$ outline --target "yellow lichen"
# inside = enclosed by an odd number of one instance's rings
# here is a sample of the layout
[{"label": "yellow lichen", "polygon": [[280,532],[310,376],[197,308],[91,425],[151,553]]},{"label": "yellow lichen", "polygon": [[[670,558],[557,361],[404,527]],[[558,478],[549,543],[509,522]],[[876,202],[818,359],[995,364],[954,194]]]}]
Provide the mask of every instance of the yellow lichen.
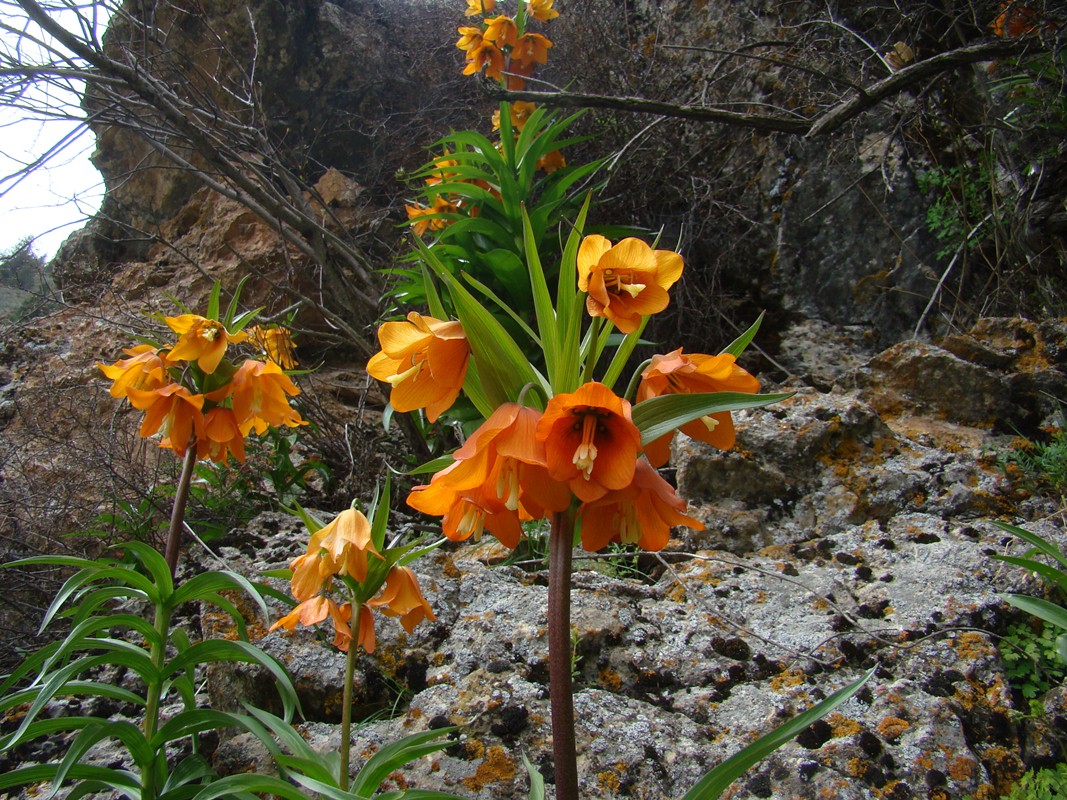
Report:
[{"label": "yellow lichen", "polygon": [[862,730],[861,726],[858,722],[839,713],[835,713],[828,716],[827,721],[831,727],[833,737],[836,738],[858,734]]}]

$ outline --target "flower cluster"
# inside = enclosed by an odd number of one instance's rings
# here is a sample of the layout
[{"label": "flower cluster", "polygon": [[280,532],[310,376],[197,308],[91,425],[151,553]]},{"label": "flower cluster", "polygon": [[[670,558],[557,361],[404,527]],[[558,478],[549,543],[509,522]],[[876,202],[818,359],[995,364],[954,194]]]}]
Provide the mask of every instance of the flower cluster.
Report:
[{"label": "flower cluster", "polygon": [[[274,623],[270,630],[281,628],[291,631],[299,624],[312,627],[330,618],[335,632],[334,646],[347,653],[353,639],[366,653],[373,653],[375,648],[374,610],[398,618],[409,634],[422,619],[434,620],[435,616],[421,592],[416,576],[410,568],[398,564],[388,551],[384,555],[374,541],[371,524],[364,514],[354,509],[347,509],[311,535],[306,552],[292,561],[291,594],[299,602],[291,612]],[[349,586],[348,599],[339,604],[330,594],[337,579]],[[358,616],[353,627],[353,606],[358,607]]]},{"label": "flower cluster", "polygon": [[[534,375],[546,401],[539,409],[518,400],[539,393],[523,390],[514,398],[498,404],[453,456],[454,462],[410,493],[407,503],[416,510],[442,518],[444,536],[453,540],[477,539],[485,529],[513,549],[523,536],[522,522],[573,512],[585,549],[599,550],[611,542],[632,543],[653,551],[665,547],[672,526],[685,525],[700,530],[703,524],[685,513],[685,504],[655,469],[667,462],[676,426],[646,441],[634,418],[634,405],[603,382],[586,379],[571,390]],[[680,278],[684,265],[679,253],[655,249],[635,238],[613,244],[602,236],[590,235],[575,249],[573,308],[584,308],[594,323],[613,325],[636,342],[646,318],[668,306],[668,289]],[[379,333],[383,350],[371,359],[367,371],[393,385],[391,401],[397,410],[426,409],[429,420],[437,419],[468,382],[468,365],[477,342],[467,342],[460,322],[446,322],[412,313],[406,322],[385,322]],[[732,397],[758,392],[759,382],[735,363],[735,354],[685,354],[679,349],[650,359],[635,382],[637,406],[670,395]],[[724,450],[734,446],[734,425],[729,410],[690,414],[679,426],[684,433]],[[477,379],[466,388],[483,392],[491,379],[485,366],[498,359],[490,350],[479,364]],[[551,341],[554,334],[546,328],[541,335]],[[601,339],[595,328],[589,341]],[[550,366],[559,360],[545,354]],[[460,289],[452,282],[453,298]]]},{"label": "flower cluster", "polygon": [[[497,0],[467,0],[466,17],[482,17],[481,26],[465,25],[458,27],[459,38],[456,45],[465,55],[464,75],[482,74],[511,90],[523,89],[536,66],[546,64],[552,42],[542,34],[526,30],[531,20],[546,22],[560,16],[553,6],[555,0],[520,0],[518,13],[514,16],[499,14],[492,16],[496,10]],[[413,231],[417,236],[440,231],[463,215],[477,217],[482,207],[470,198],[470,191],[447,191],[450,183],[462,183],[483,191],[500,200],[500,188],[482,179],[465,177],[461,162],[446,151],[424,177],[427,187],[446,186],[439,193],[431,192],[424,202],[404,204]],[[504,103],[512,137],[518,137],[537,107],[533,102]],[[561,150],[555,149],[538,156],[535,166],[548,174],[567,166]],[[492,115],[493,131],[501,130],[501,109]]]},{"label": "flower cluster", "polygon": [[[286,328],[244,327],[193,314],[184,314],[163,319],[179,339],[169,349],[145,343],[124,351],[129,357],[108,365],[97,365],[113,383],[108,392],[115,398],[126,398],[133,407],[145,413],[139,434],[145,438],[161,434],[160,446],[184,455],[193,446],[198,458],[224,463],[231,456],[242,462],[245,457],[244,440],[252,431],[260,435],[271,426],[295,427],[306,424],[288,401],[300,391],[284,370],[296,366],[293,344]],[[266,359],[248,358],[238,367],[226,357],[230,346],[245,343],[256,345]]]}]

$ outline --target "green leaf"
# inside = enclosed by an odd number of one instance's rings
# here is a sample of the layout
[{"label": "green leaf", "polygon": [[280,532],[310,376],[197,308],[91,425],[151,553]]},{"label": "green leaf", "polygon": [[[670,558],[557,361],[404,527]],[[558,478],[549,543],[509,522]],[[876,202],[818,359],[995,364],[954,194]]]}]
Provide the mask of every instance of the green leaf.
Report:
[{"label": "green leaf", "polygon": [[641,431],[643,444],[647,444],[689,422],[709,414],[765,406],[793,397],[793,393],[765,394],[751,394],[732,392],[716,392],[718,393],[669,394],[651,398],[633,406],[632,413],[634,423]]},{"label": "green leaf", "polygon": [[1046,622],[1067,631],[1067,609],[1058,605],[1039,598],[1016,594],[997,594],[1000,598],[1011,605],[1037,617]]},{"label": "green leaf", "polygon": [[216,280],[213,284],[210,294],[205,318],[213,320],[219,320],[221,282]]},{"label": "green leaf", "polygon": [[376,486],[375,493],[371,508],[371,517],[370,521],[372,541],[379,553],[384,549],[385,540],[389,518],[391,498],[391,475],[387,472],[384,484]]},{"label": "green leaf", "polygon": [[523,243],[526,256],[528,280],[531,286],[534,309],[540,336],[538,341],[545,355],[545,362],[550,384],[557,373],[563,355],[560,349],[560,333],[556,310],[553,306],[546,279],[537,248],[537,244],[525,206],[522,207]]},{"label": "green leaf", "polygon": [[[464,273],[464,278],[476,289],[487,297],[515,322],[518,327],[531,339],[538,348],[542,348],[542,341],[519,315],[487,286],[469,274]],[[525,278],[525,269],[522,274]]]},{"label": "green leaf", "polygon": [[417,244],[427,263],[448,287],[471,348],[478,370],[478,377],[489,401],[494,408],[517,397],[522,387],[528,383],[538,383],[547,389],[547,383],[532,366],[521,350],[497,319],[484,309],[477,299],[448,272],[424,244]]},{"label": "green leaf", "polygon": [[220,662],[240,662],[259,665],[267,669],[274,678],[276,687],[282,700],[286,719],[291,719],[294,711],[300,706],[295,689],[285,669],[280,662],[260,649],[246,642],[223,640],[206,640],[195,644],[166,663],[164,667],[164,675],[169,676],[192,665]]},{"label": "green leaf", "polygon": [[98,721],[82,729],[70,744],[53,779],[53,791],[58,790],[65,782],[72,769],[78,765],[82,757],[94,746],[101,741],[115,737],[122,742],[134,763],[143,774],[151,766],[156,754],[149,746],[141,730],[128,721],[105,721]]},{"label": "green leaf", "polygon": [[[128,772],[99,766],[79,765],[69,771],[69,777],[76,780],[91,780],[130,796],[140,797],[139,793],[140,785],[136,778]],[[55,775],[59,765],[52,764],[27,767],[0,774],[0,789],[7,789],[12,787],[51,781]],[[129,795],[126,790],[136,790],[138,795]]]},{"label": "green leaf", "polygon": [[450,742],[442,739],[457,728],[451,727],[444,727],[410,735],[387,745],[372,756],[361,770],[352,783],[351,791],[369,796],[374,794],[388,775],[417,758],[439,751],[449,746]]},{"label": "green leaf", "polygon": [[761,312],[755,322],[743,333],[729,345],[719,353],[732,355],[736,358],[740,356],[752,341],[756,334],[764,318],[765,312]]},{"label": "green leaf", "polygon": [[532,764],[524,753],[522,758],[529,777],[530,786],[528,796],[529,800],[545,800],[545,785],[544,780],[539,771]]},{"label": "green leaf", "polygon": [[755,741],[704,775],[702,779],[683,796],[682,800],[717,800],[728,787],[751,767],[790,740],[810,725],[828,714],[856,694],[875,672],[876,666],[858,680],[834,693],[810,709]]},{"label": "green leaf", "polygon": [[[201,784],[208,783],[215,777],[215,773],[208,761],[197,753],[181,759],[169,772],[167,778],[162,789],[162,798],[171,798],[175,800],[176,790],[191,783]],[[200,790],[198,786],[189,787],[188,797]]]},{"label": "green leaf", "polygon": [[993,559],[1017,566],[1040,575],[1054,585],[1058,586],[1061,591],[1067,592],[1067,574],[1045,563],[1026,558],[1008,556],[994,555]]},{"label": "green leaf", "polygon": [[993,521],[995,526],[1018,537],[1030,544],[1042,553],[1052,558],[1065,568],[1067,568],[1067,557],[1054,545],[1038,535],[1020,527],[1000,522]]},{"label": "green leaf", "polygon": [[[242,591],[256,603],[264,617],[269,616],[269,611],[256,586],[242,575],[231,571],[214,571],[197,575],[182,584],[170,597],[166,604],[166,608],[173,610],[183,603],[198,600],[203,601],[213,597],[217,592],[225,590],[235,590]],[[218,605],[218,597],[213,600]]]},{"label": "green leaf", "polygon": [[206,786],[195,795],[193,800],[214,800],[218,798],[226,798],[230,800],[240,795],[257,793],[270,795],[287,800],[307,800],[307,796],[300,789],[284,779],[272,776],[253,773],[244,773],[226,776]]}]

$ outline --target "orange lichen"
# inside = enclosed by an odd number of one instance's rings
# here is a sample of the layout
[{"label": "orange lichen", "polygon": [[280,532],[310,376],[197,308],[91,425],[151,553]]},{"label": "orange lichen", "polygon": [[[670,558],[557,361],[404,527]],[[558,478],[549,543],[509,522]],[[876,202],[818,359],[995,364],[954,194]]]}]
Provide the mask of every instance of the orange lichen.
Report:
[{"label": "orange lichen", "polygon": [[861,725],[855,720],[847,717],[839,713],[834,713],[827,718],[827,722],[831,725],[832,734],[834,738],[858,734],[862,729]]},{"label": "orange lichen", "polygon": [[621,688],[623,683],[622,678],[617,671],[606,667],[598,672],[598,680],[603,687],[614,692],[618,692]]},{"label": "orange lichen", "polygon": [[517,772],[515,762],[508,756],[502,747],[495,745],[490,747],[484,760],[477,769],[474,775],[466,777],[462,782],[467,789],[477,792],[493,783],[505,783],[513,780]]},{"label": "orange lichen", "polygon": [[782,693],[785,689],[802,685],[806,682],[806,676],[804,672],[799,670],[786,670],[781,673],[770,680],[770,685],[773,691]]},{"label": "orange lichen", "polygon": [[966,632],[954,637],[952,644],[958,655],[962,658],[972,660],[993,655],[996,651],[985,634],[977,632]]},{"label": "orange lichen", "polygon": [[962,755],[956,757],[948,763],[947,770],[948,775],[954,780],[960,782],[970,780],[974,774],[977,765],[974,759]]},{"label": "orange lichen", "polygon": [[883,719],[878,723],[877,728],[878,732],[887,740],[892,741],[896,739],[904,733],[912,724],[898,717],[888,716]]}]

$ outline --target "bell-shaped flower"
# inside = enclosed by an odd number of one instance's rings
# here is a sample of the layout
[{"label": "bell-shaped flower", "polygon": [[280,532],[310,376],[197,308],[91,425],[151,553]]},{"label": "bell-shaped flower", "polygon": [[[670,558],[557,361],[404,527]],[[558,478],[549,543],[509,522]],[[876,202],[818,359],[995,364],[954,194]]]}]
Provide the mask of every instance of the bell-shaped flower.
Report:
[{"label": "bell-shaped flower", "polygon": [[457,206],[442,196],[438,196],[433,199],[432,206],[427,206],[405,204],[405,209],[415,235],[422,236],[428,231],[437,231],[443,229],[454,221],[450,218],[436,215],[457,213]]},{"label": "bell-shaped flower", "polygon": [[317,532],[318,544],[322,549],[324,561],[333,574],[351,577],[358,582],[366,581],[368,569],[368,555],[381,557],[373,543],[370,523],[362,513],[355,509],[350,508],[341,512],[329,523]]},{"label": "bell-shaped flower", "polygon": [[549,174],[566,166],[567,162],[562,152],[558,149],[549,152],[537,160],[536,167]]},{"label": "bell-shaped flower", "polygon": [[638,545],[645,550],[659,551],[667,544],[672,526],[686,525],[696,530],[704,530],[703,523],[685,514],[686,504],[646,460],[640,458],[637,462],[632,482],[625,488],[611,491],[598,499],[584,504],[579,511],[582,545],[588,551],[598,551],[611,542]]},{"label": "bell-shaped flower", "polygon": [[596,382],[583,385],[574,393],[557,395],[551,399],[536,429],[536,438],[545,444],[547,471],[553,479],[567,483],[578,498],[584,501],[596,500],[611,490],[626,488],[632,480],[638,453],[641,446],[641,433],[632,421],[630,404],[617,396],[605,385]]},{"label": "bell-shaped flower", "polygon": [[247,334],[242,331],[232,334],[228,332],[222,323],[193,314],[186,314],[175,317],[166,317],[165,322],[180,337],[170,352],[170,359],[195,362],[204,373],[213,374],[224,356],[229,342],[239,343],[247,340]]},{"label": "bell-shaped flower", "polygon": [[490,13],[494,10],[496,4],[496,0],[467,0],[467,8],[464,13],[465,16],[471,16],[484,15]]},{"label": "bell-shaped flower", "polygon": [[484,526],[507,546],[515,548],[521,535],[520,520],[541,518],[552,512],[565,510],[570,505],[570,492],[566,484],[553,480],[548,474],[544,443],[535,438],[540,412],[514,403],[504,403],[469,438],[454,454],[455,462],[448,468],[436,474],[429,486],[417,487],[408,498],[409,505],[425,513],[442,516],[445,535],[454,541],[479,536]]},{"label": "bell-shaped flower", "polygon": [[287,328],[278,326],[269,327],[253,326],[247,329],[248,336],[255,341],[270,360],[285,370],[295,369],[298,363],[295,357],[295,346],[291,333]]},{"label": "bell-shaped flower", "polygon": [[204,414],[203,435],[197,439],[197,458],[208,458],[220,464],[224,464],[230,454],[239,462],[245,461],[244,438],[234,412],[229,408],[215,407]]},{"label": "bell-shaped flower", "polygon": [[367,605],[374,608],[380,608],[386,615],[399,617],[403,627],[410,635],[418,623],[425,619],[432,621],[436,619],[431,608],[422,594],[415,573],[408,567],[394,566],[387,575],[385,588],[378,597],[369,601]]},{"label": "bell-shaped flower", "polygon": [[146,413],[139,434],[146,438],[161,432],[164,438],[162,445],[183,456],[193,434],[198,438],[203,435],[204,418],[202,413],[205,397],[199,394],[194,395],[181,384],[169,383],[149,391],[130,388],[127,392],[128,399],[134,407]]},{"label": "bell-shaped flower", "polygon": [[96,364],[106,377],[113,381],[108,393],[113,397],[118,398],[128,397],[128,389],[151,391],[171,381],[166,371],[171,364],[167,359],[167,353],[147,344],[143,344],[124,350],[131,358],[117,360],[113,365]]},{"label": "bell-shaped flower", "polygon": [[461,466],[461,462],[457,462],[436,474],[429,485],[415,487],[407,498],[408,505],[425,514],[442,517],[442,530],[445,537],[453,541],[464,541],[470,538],[479,541],[483,531],[488,530],[503,544],[510,548],[516,547],[523,535],[518,512],[509,509],[490,489],[487,476],[486,483],[462,490],[451,482],[452,474]]},{"label": "bell-shaped flower", "polygon": [[535,33],[525,33],[515,41],[510,56],[511,69],[515,69],[515,65],[531,66],[535,64],[546,64],[548,59],[548,49],[552,46],[552,42],[543,35]]},{"label": "bell-shaped flower", "polygon": [[683,259],[677,252],[653,249],[647,243],[635,238],[625,238],[613,247],[609,240],[598,234],[584,237],[577,256],[578,282],[579,289],[587,293],[586,303],[589,315],[608,318],[621,332],[630,333],[637,329],[642,317],[663,311],[669,303],[668,289],[680,278],[683,268]]},{"label": "bell-shaped flower", "polygon": [[288,398],[299,394],[299,390],[278,364],[272,361],[265,362],[249,359],[235,372],[230,382],[219,390],[208,395],[209,399],[219,403],[228,396],[242,432],[246,437],[253,428],[257,434],[262,434],[271,426],[284,426],[293,427],[307,424],[289,404]]},{"label": "bell-shaped flower", "polygon": [[385,322],[377,332],[383,350],[370,358],[366,371],[376,379],[387,382],[392,386],[390,401],[395,410],[404,412],[425,408],[428,421],[433,422],[454,403],[464,383],[470,354],[470,348],[461,324],[454,321],[444,321],[410,312],[406,322]]},{"label": "bell-shaped flower", "polygon": [[559,12],[553,8],[554,0],[529,0],[528,5],[528,12],[530,16],[542,22],[546,22],[559,16]]},{"label": "bell-shaped flower", "polygon": [[[280,628],[293,632],[298,623],[306,627],[312,627],[330,618],[333,624],[335,633],[334,645],[343,651],[347,650],[352,637],[349,625],[351,617],[351,606],[348,602],[340,605],[326,595],[316,595],[300,603],[287,615],[281,618],[271,626],[270,631]],[[373,628],[371,634],[371,649],[366,652],[373,652]],[[361,631],[360,645],[364,638]]]},{"label": "bell-shaped flower", "polygon": [[484,40],[495,44],[498,48],[515,47],[519,40],[518,28],[513,18],[506,15],[500,15],[485,21],[485,30],[483,34]]},{"label": "bell-shaped flower", "polygon": [[[637,392],[637,403],[664,394],[677,394],[721,392],[757,393],[760,387],[758,380],[735,363],[735,356],[728,354],[713,356],[698,354],[683,355],[681,347],[666,355],[654,355],[649,365],[642,373],[642,379]],[[735,444],[735,430],[730,412],[724,411],[705,416],[681,426],[681,431],[692,438],[722,449],[730,449]],[[674,431],[658,438],[645,447],[645,455],[653,466],[659,467],[668,462]]]},{"label": "bell-shaped flower", "polygon": [[[520,101],[516,101],[509,104],[509,117],[513,131],[516,135],[523,130],[528,119],[537,108],[536,104],[532,102]],[[495,131],[500,129],[500,110],[498,109],[492,113],[492,128]]]}]

